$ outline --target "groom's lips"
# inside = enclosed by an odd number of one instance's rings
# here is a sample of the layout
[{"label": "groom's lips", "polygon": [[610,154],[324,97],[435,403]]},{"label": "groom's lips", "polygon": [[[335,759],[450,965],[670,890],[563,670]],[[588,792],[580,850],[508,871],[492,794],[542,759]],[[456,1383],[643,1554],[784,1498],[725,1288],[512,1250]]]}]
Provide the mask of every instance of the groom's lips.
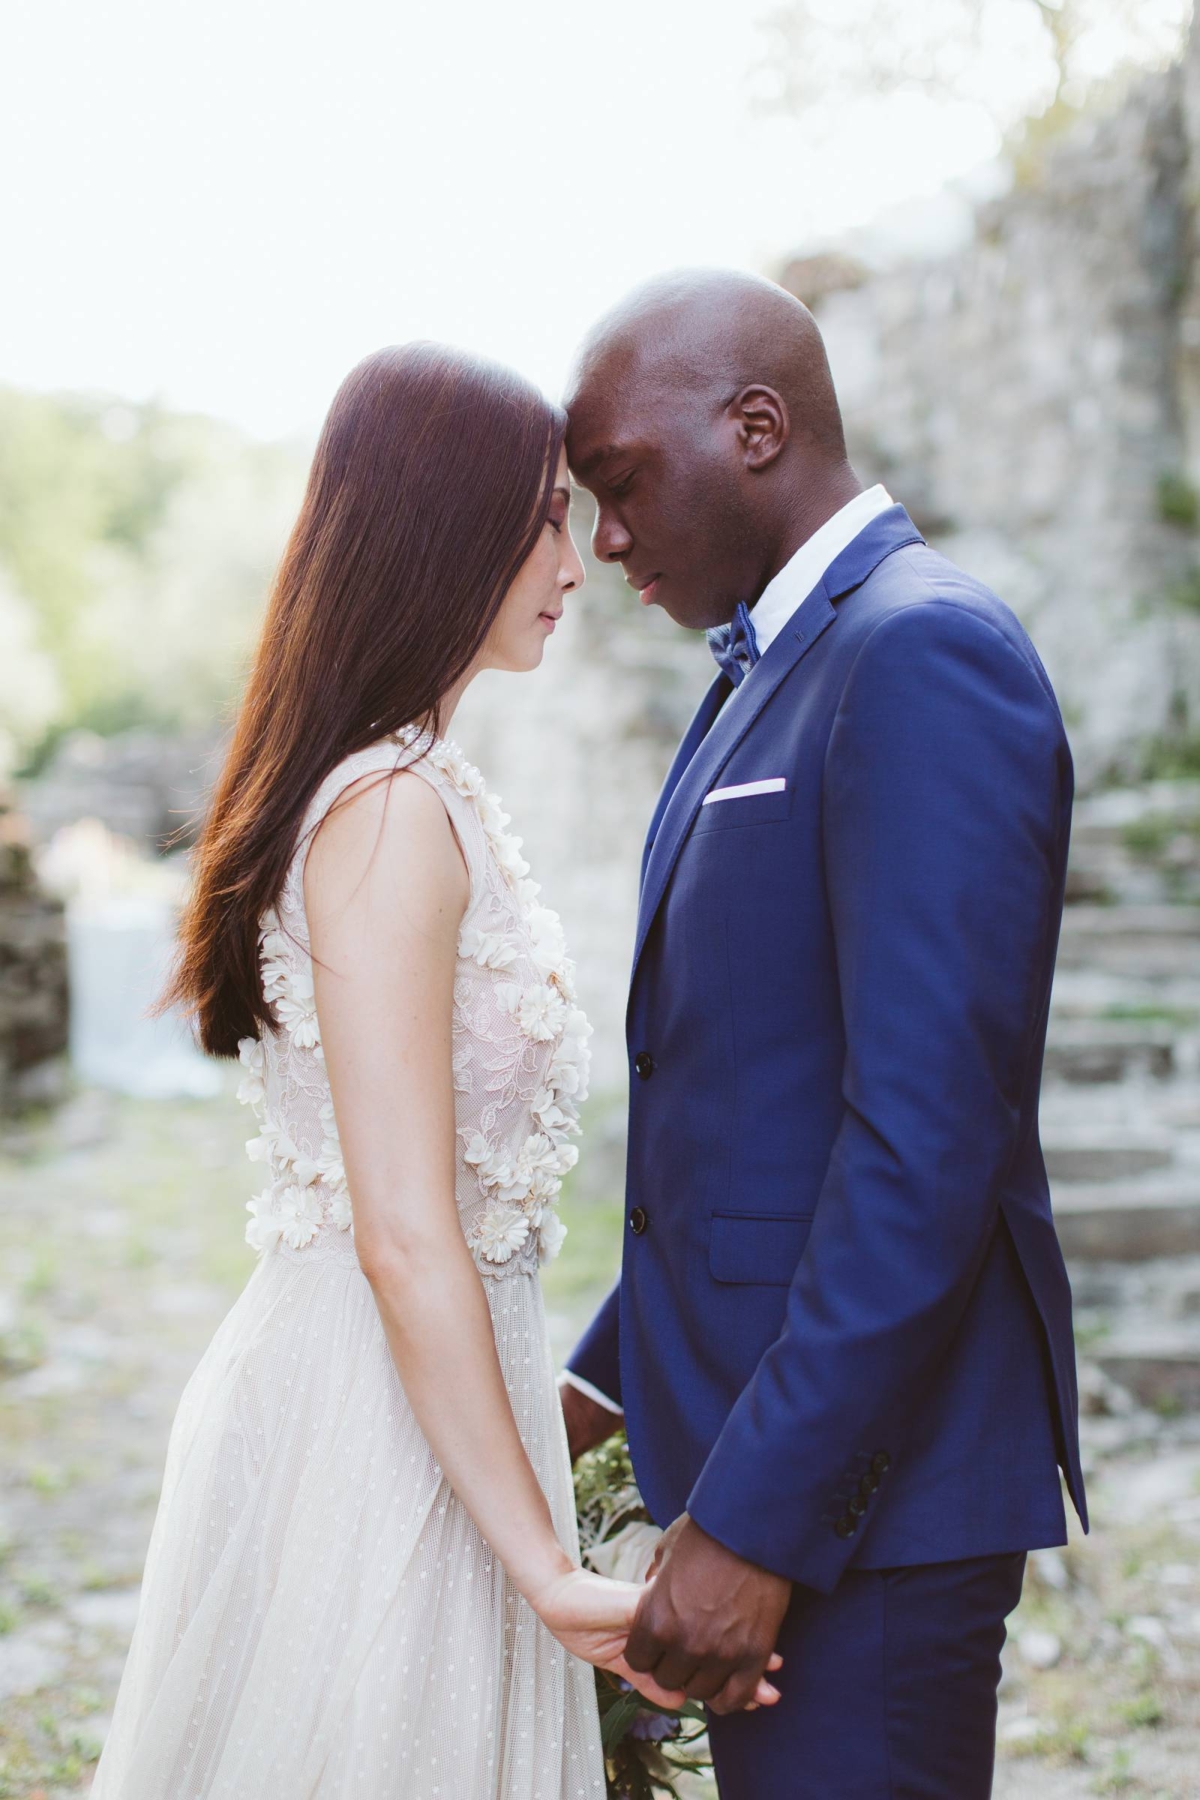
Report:
[{"label": "groom's lips", "polygon": [[657,583],[661,578],[661,574],[656,574],[644,580],[626,576],[627,578],[639,593],[642,604],[647,606],[653,603]]}]

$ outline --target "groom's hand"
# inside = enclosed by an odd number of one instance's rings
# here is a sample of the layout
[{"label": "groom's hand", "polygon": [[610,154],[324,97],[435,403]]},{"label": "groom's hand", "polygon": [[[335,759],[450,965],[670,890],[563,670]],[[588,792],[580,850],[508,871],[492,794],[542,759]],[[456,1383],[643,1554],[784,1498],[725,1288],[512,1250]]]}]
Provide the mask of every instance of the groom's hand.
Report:
[{"label": "groom's hand", "polygon": [[792,1582],[743,1559],[712,1538],[685,1514],[673,1524],[660,1544],[655,1578],[640,1602],[624,1654],[633,1670],[652,1674],[662,1688],[687,1691],[688,1697],[706,1702],[718,1715],[741,1710],[751,1702],[770,1660],[791,1595]]},{"label": "groom's hand", "polygon": [[603,1442],[622,1427],[623,1415],[604,1408],[565,1379],[559,1379],[559,1389],[571,1461]]}]

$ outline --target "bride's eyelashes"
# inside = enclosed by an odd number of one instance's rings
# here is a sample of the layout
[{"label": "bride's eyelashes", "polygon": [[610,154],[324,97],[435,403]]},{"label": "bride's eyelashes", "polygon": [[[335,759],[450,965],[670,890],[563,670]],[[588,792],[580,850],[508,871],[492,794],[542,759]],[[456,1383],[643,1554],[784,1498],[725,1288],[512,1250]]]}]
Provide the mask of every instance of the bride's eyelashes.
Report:
[{"label": "bride's eyelashes", "polygon": [[551,509],[547,517],[547,521],[556,533],[560,535],[568,521],[570,513],[570,495],[557,489],[551,503]]}]

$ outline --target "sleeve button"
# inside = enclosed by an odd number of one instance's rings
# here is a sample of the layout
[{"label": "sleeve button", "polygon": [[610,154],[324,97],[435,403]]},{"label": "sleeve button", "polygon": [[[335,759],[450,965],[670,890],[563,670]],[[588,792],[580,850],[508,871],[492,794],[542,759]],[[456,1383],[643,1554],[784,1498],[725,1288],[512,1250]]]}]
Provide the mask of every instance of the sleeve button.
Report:
[{"label": "sleeve button", "polygon": [[852,1517],[847,1515],[838,1519],[834,1527],[835,1533],[841,1538],[846,1539],[853,1535],[857,1527],[857,1521]]},{"label": "sleeve button", "polygon": [[891,1459],[888,1453],[882,1451],[873,1455],[871,1466],[873,1472],[877,1475],[883,1475],[891,1467]]}]

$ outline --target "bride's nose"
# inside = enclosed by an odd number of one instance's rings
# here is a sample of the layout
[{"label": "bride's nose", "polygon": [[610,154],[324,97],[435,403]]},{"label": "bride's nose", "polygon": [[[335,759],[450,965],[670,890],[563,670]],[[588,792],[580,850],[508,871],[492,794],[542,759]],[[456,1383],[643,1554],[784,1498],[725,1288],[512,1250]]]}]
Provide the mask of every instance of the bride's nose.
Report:
[{"label": "bride's nose", "polygon": [[576,590],[582,586],[586,578],[586,574],[582,560],[573,543],[571,543],[570,548],[564,557],[559,576],[559,584],[563,594]]}]

